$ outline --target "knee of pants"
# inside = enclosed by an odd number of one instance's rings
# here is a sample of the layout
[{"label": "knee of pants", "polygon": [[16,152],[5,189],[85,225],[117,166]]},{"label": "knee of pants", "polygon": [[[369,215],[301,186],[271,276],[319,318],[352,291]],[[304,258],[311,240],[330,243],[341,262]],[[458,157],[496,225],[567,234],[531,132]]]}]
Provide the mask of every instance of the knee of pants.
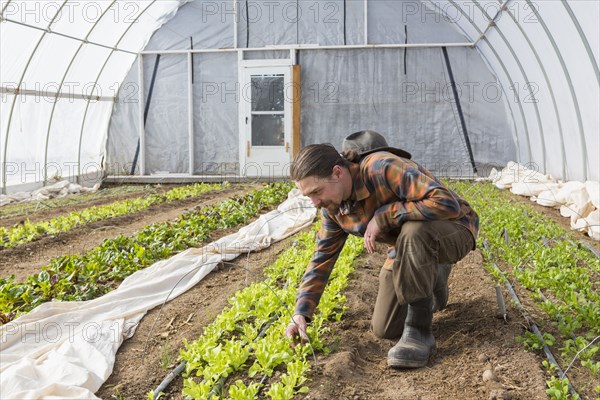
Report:
[{"label": "knee of pants", "polygon": [[397,239],[395,248],[401,254],[404,252],[410,252],[416,250],[421,251],[435,248],[436,243],[436,239],[434,235],[432,235],[431,227],[425,222],[417,221],[408,221],[403,224]]},{"label": "knee of pants", "polygon": [[402,241],[426,242],[431,240],[429,227],[426,222],[420,221],[407,221],[403,223],[397,240]]},{"label": "knee of pants", "polygon": [[394,339],[398,338],[402,335],[406,316],[406,308],[403,308],[398,316],[394,319],[388,318],[374,314],[371,321],[371,329],[375,336],[385,339]]},{"label": "knee of pants", "polygon": [[372,324],[371,328],[375,336],[379,338],[386,339],[394,339],[399,338],[402,334],[403,330],[403,326],[397,327],[393,329],[386,329],[386,327],[382,325],[377,325]]}]

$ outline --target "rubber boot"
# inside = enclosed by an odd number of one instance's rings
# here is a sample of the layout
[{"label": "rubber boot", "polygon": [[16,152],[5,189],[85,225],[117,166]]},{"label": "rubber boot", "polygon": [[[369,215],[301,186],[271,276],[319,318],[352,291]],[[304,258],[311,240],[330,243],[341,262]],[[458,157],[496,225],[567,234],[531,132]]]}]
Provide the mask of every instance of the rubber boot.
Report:
[{"label": "rubber boot", "polygon": [[452,264],[438,264],[437,268],[437,275],[435,284],[433,292],[433,303],[432,308],[433,312],[443,310],[447,306],[449,294],[448,283],[448,278],[451,270]]},{"label": "rubber boot", "polygon": [[430,356],[435,349],[435,339],[432,333],[432,304],[433,300],[431,296],[429,297],[409,304],[403,332],[402,336],[397,344],[388,351],[388,366],[396,368],[418,368],[426,365]]}]

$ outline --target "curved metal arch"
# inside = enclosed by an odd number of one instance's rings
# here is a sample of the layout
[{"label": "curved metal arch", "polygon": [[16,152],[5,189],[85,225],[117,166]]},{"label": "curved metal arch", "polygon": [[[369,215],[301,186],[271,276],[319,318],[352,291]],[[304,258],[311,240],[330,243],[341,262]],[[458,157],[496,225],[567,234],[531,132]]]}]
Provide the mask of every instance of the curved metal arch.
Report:
[{"label": "curved metal arch", "polygon": [[8,6],[12,1],[13,0],[8,0],[5,4],[1,11],[0,12],[0,17],[2,17],[4,13],[4,12]]},{"label": "curved metal arch", "polygon": [[[542,147],[542,158],[544,169],[544,171],[547,171],[547,158],[546,145],[543,131],[543,127],[538,106],[537,101],[533,101],[533,104],[536,116],[540,136]],[[501,37],[517,64],[522,75],[527,83],[530,82],[526,72],[525,71],[520,60],[509,42],[498,26],[494,23],[497,32]],[[481,6],[478,0],[471,0],[479,9],[484,16],[488,18],[489,22],[493,22],[494,20]],[[531,85],[526,85],[532,99],[535,99],[533,91],[531,89]]]},{"label": "curved metal arch", "polygon": [[[544,76],[545,81],[550,93],[559,131],[559,137],[561,145],[562,175],[564,180],[568,179],[567,169],[566,152],[564,137],[564,134],[555,95],[545,68],[537,51],[526,33],[512,13],[509,8],[506,8],[505,12],[509,15],[522,34],[534,55],[539,66]],[[501,0],[496,1],[501,2]]]},{"label": "curved metal arch", "polygon": [[98,24],[117,1],[118,0],[113,0],[111,4],[108,6],[94,23],[77,49],[71,59],[64,73],[55,97],[49,119],[44,151],[43,178],[43,185],[45,185],[47,181],[47,170],[48,152],[49,138],[59,93],[60,93],[66,78],[74,62],[85,43]]},{"label": "curved metal arch", "polygon": [[580,109],[571,78],[561,53],[551,33],[538,11],[533,5],[530,0],[525,0],[535,14],[549,39],[556,54],[559,60],[569,86],[571,97],[573,101],[575,109],[580,134],[582,150],[583,174],[584,174],[583,179],[586,182],[588,174],[588,159],[587,148]]},{"label": "curved metal arch", "polygon": [[[483,33],[475,23],[470,17],[469,15],[465,13],[463,9],[457,5],[455,1],[449,0],[450,3],[454,5],[469,22],[472,25],[488,46],[494,55],[502,69],[507,78],[509,82],[513,83],[515,82],[512,78],[509,72],[501,58],[496,51],[487,37],[483,36],[482,37]],[[525,130],[525,135],[527,143],[528,149],[529,158],[530,162],[533,159],[529,129],[526,117],[520,100],[517,95],[517,103],[521,116]],[[510,104],[510,102],[507,96],[507,103]]]},{"label": "curved metal arch", "polygon": [[[33,58],[37,52],[41,43],[46,36],[50,30],[50,28],[62,11],[64,7],[69,0],[65,0],[58,9],[56,13],[48,24],[47,29],[40,37],[27,62],[24,68],[21,76],[19,80],[18,89],[20,87],[27,72]],[[15,94],[11,107],[9,114],[4,146],[4,152],[2,161],[3,165],[2,172],[2,193],[6,193],[6,167],[7,147],[11,124],[15,105],[18,94]]]},{"label": "curved metal arch", "polygon": [[[11,19],[3,18],[2,20],[6,22],[13,23],[19,25],[24,26],[31,29],[49,33],[62,37],[77,41],[83,43],[105,48],[113,50],[113,48],[97,42],[89,41],[70,35],[56,31],[49,31],[46,29],[42,28],[29,24]],[[122,49],[116,49],[116,50],[136,55],[137,53],[128,50]]]},{"label": "curved metal arch", "polygon": [[[83,134],[88,112],[91,99],[88,99],[82,120],[81,125],[79,140],[77,165],[78,167],[78,180],[81,176],[81,150],[83,138]],[[116,48],[124,38],[129,31],[135,24],[144,13],[154,4],[159,0],[152,0],[136,17],[128,27],[127,27],[118,40],[115,45]],[[92,90],[92,93],[95,89],[97,84],[104,70],[115,50],[112,50],[108,55],[105,60],[103,65],[100,70],[96,78]]]},{"label": "curved metal arch", "polygon": [[[531,144],[528,126],[520,99],[517,97],[517,102],[525,130],[528,148],[528,152],[530,160],[533,158],[531,151]],[[493,53],[498,62],[509,81],[515,83],[499,55],[486,37],[483,37],[483,39]],[[469,22],[475,29],[480,36],[483,33],[470,17],[468,14],[466,14],[462,8],[458,6],[454,0],[448,0],[452,5],[460,11],[460,12]],[[510,106],[510,102],[507,96],[507,102]],[[484,59],[488,59],[480,53]],[[503,90],[506,95],[506,90],[505,92],[503,88]],[[517,132],[516,132],[518,137],[518,130]],[[502,87],[502,83],[500,86]]]},{"label": "curved metal arch", "polygon": [[567,1],[561,1],[571,18],[578,32],[585,47],[587,52],[590,59],[590,62],[594,69],[596,77],[598,83],[600,83],[600,73],[599,68],[590,45],[584,32],[575,15],[569,5]]},{"label": "curved metal arch", "polygon": [[[516,142],[517,154],[517,162],[521,162],[520,155],[520,144],[518,136],[518,130],[516,124],[516,120],[510,101],[506,100],[506,103],[511,116],[511,119],[515,136],[514,138]],[[470,36],[459,24],[455,24],[458,29],[463,33],[465,37],[470,38],[468,39],[473,40]],[[434,8],[438,10],[439,13],[444,14],[443,10],[439,8],[438,4],[434,3],[433,0],[428,0]],[[503,86],[499,85],[506,99],[508,99],[508,96]],[[481,57],[486,61],[491,69],[491,65],[485,56],[480,52]],[[445,16],[450,19],[447,14]]]}]

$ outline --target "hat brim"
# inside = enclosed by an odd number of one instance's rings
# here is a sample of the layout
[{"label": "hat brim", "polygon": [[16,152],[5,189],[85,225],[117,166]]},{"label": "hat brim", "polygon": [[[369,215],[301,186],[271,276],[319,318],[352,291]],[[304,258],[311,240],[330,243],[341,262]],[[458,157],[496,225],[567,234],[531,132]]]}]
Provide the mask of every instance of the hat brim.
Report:
[{"label": "hat brim", "polygon": [[398,148],[390,147],[380,147],[378,148],[372,149],[365,152],[360,153],[361,158],[362,157],[376,152],[384,151],[389,152],[402,158],[411,159],[411,154],[408,152],[404,150]]}]

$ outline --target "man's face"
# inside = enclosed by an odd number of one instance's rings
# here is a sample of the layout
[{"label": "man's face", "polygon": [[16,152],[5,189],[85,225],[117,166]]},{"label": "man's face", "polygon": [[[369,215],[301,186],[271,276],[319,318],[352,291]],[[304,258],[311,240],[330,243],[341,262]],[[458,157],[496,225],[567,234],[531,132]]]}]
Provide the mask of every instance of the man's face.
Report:
[{"label": "man's face", "polygon": [[333,174],[329,177],[325,178],[310,176],[296,182],[296,185],[303,195],[308,196],[316,207],[324,207],[330,215],[336,215],[343,200],[343,186],[338,171],[334,168]]}]

